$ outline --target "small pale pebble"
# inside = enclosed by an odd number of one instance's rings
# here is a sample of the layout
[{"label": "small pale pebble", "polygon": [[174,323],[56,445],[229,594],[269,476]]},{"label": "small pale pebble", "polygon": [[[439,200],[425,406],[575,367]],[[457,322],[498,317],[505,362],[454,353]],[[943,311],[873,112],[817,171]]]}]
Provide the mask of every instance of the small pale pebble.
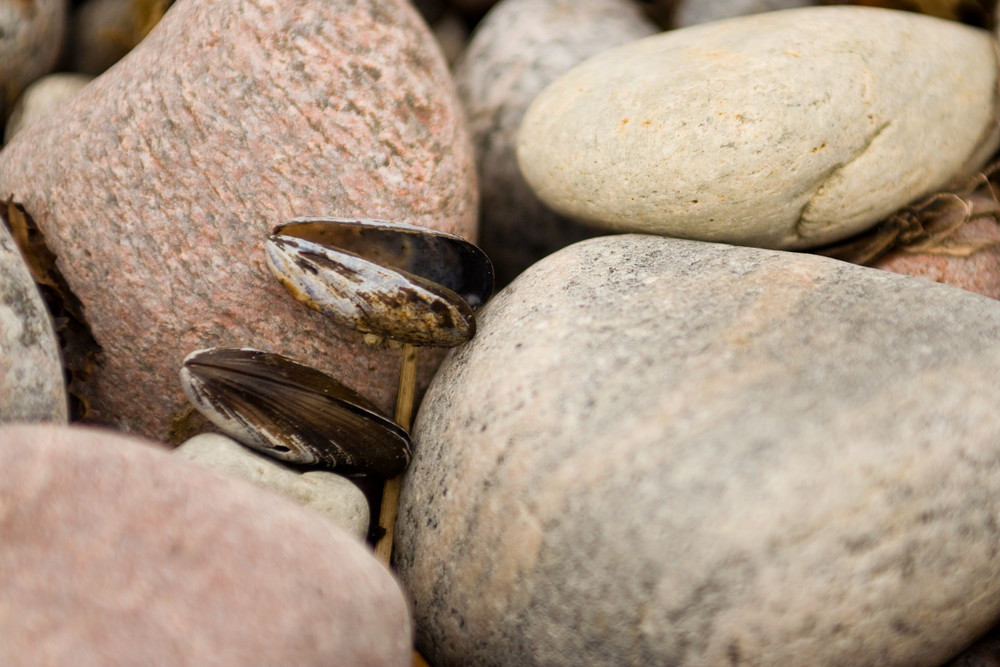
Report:
[{"label": "small pale pebble", "polygon": [[30,123],[45,116],[73,97],[94,78],[90,75],[70,72],[60,72],[46,75],[29,85],[20,96],[11,111],[4,129],[4,141],[9,142],[14,134]]},{"label": "small pale pebble", "polygon": [[561,77],[538,95],[525,115],[519,135],[518,160],[527,181],[543,201],[559,213],[618,231],[636,231],[773,248],[806,249],[853,236],[915,199],[970,178],[1000,145],[997,121],[997,44],[990,33],[955,22],[913,13],[862,7],[807,7],[739,17],[663,33],[597,55]]},{"label": "small pale pebble", "polygon": [[4,612],[0,624],[0,665],[271,665],[377,667],[407,667],[411,664],[412,628],[406,597],[395,578],[357,538],[299,505],[241,481],[223,478],[141,439],[98,428],[14,425],[0,428],[0,592]]},{"label": "small pale pebble", "polygon": [[491,666],[672,665],[766,665],[938,667],[991,628],[1000,614],[1000,410],[1000,302],[962,290],[813,255],[637,235],[622,235],[579,242],[534,264],[480,311],[476,337],[448,354],[425,397],[414,426],[414,459],[404,480],[395,540],[397,569],[413,599],[420,651],[435,665]]},{"label": "small pale pebble", "polygon": [[259,487],[270,490],[318,512],[335,524],[363,540],[367,534],[369,525],[369,508],[364,493],[347,478],[326,471],[312,471],[300,473],[278,463],[273,459],[258,454],[222,434],[206,433],[190,439],[175,449],[173,454],[226,476],[247,481]]},{"label": "small pale pebble", "polygon": [[455,80],[472,129],[480,178],[480,245],[494,262],[499,285],[506,284],[533,262],[570,243],[598,233],[552,212],[540,202],[525,182],[517,166],[515,151],[517,130],[530,103],[543,88],[578,63],[599,52],[658,32],[657,27],[643,16],[635,3],[627,0],[503,0],[480,23],[455,68]]}]

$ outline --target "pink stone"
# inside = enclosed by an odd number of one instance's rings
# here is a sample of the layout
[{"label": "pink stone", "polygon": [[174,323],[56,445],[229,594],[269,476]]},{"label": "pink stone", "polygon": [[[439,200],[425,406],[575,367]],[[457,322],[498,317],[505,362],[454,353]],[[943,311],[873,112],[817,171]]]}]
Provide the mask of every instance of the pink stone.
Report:
[{"label": "pink stone", "polygon": [[309,510],[245,483],[224,478],[133,438],[98,428],[17,425],[0,428],[0,582],[0,664],[129,665],[151,664],[226,665],[409,665],[412,644],[408,605],[398,584],[361,542]]},{"label": "pink stone", "polygon": [[[1000,300],[1000,246],[994,245],[965,256],[919,253],[903,250],[894,250],[872,264],[876,268],[930,280],[958,287]],[[1000,227],[991,219],[980,219],[964,225],[956,235],[954,241],[960,244],[964,239],[991,240],[1000,244]]]},{"label": "pink stone", "polygon": [[[213,346],[247,346],[277,352],[320,367],[388,411],[394,400],[400,353],[364,347],[359,334],[341,329],[291,299],[264,266],[263,242],[271,227],[289,218],[302,215],[363,216],[413,223],[469,237],[475,235],[476,211],[475,170],[470,140],[448,70],[431,34],[407,0],[377,0],[310,2],[179,0],[140,45],[57,113],[19,134],[0,155],[0,196],[22,203],[41,229],[69,285],[85,306],[85,315],[104,353],[91,379],[77,387],[92,408],[87,419],[163,440],[170,422],[187,406],[177,377],[182,358],[192,350]],[[430,352],[423,355],[422,386],[441,356]]]}]

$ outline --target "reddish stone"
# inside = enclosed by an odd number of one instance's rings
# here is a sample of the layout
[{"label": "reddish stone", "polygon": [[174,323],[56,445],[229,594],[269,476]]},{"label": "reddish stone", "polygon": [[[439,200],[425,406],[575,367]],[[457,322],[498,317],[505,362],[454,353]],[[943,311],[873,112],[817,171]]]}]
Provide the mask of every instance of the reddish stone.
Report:
[{"label": "reddish stone", "polygon": [[242,482],[227,479],[129,437],[96,428],[18,425],[0,429],[0,586],[0,663],[7,665],[140,665],[144,664],[231,665],[409,665],[411,646],[411,628],[407,603],[396,581],[361,542],[307,509]]},{"label": "reddish stone", "polygon": [[[341,329],[289,298],[264,264],[263,240],[273,225],[295,216],[314,215],[378,217],[419,224],[471,238],[475,230],[475,170],[470,141],[445,63],[428,29],[406,0],[333,0],[322,3],[179,0],[140,45],[58,112],[20,133],[0,155],[0,195],[22,203],[41,229],[104,352],[92,378],[78,388],[91,408],[89,420],[164,439],[170,422],[187,406],[177,376],[184,355],[207,346],[248,346],[281,353],[324,369],[389,412],[394,399],[400,353],[365,348],[359,335]],[[441,356],[424,354],[423,384]]]}]

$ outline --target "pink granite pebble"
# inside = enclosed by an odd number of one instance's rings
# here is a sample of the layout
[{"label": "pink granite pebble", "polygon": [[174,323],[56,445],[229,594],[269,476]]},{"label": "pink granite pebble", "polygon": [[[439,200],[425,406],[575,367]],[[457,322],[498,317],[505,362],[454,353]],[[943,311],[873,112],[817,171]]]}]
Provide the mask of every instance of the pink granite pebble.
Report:
[{"label": "pink granite pebble", "polygon": [[398,584],[362,543],[313,512],[242,482],[226,479],[130,437],[95,428],[18,425],[0,429],[0,576],[0,663],[7,665],[346,665],[369,666],[410,665],[411,627],[407,603]]},{"label": "pink granite pebble", "polygon": [[[367,216],[419,224],[468,237],[475,233],[475,172],[471,144],[444,60],[425,24],[406,0],[304,2],[179,0],[141,44],[56,114],[19,134],[0,156],[0,196],[22,203],[41,229],[71,289],[84,304],[86,318],[103,352],[92,378],[76,388],[90,405],[89,420],[164,439],[170,423],[187,406],[176,375],[183,356],[195,349],[216,346],[250,346],[278,352],[320,367],[388,410],[394,399],[399,353],[364,347],[358,334],[341,329],[290,299],[264,266],[263,239],[275,224],[300,215]],[[425,353],[422,372],[425,381],[439,357]]]}]

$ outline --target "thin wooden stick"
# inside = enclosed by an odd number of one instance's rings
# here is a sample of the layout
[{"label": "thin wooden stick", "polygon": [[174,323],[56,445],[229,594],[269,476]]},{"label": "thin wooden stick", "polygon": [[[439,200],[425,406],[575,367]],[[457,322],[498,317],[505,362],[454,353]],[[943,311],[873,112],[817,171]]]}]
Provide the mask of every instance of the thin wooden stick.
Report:
[{"label": "thin wooden stick", "polygon": [[[410,428],[415,394],[417,363],[417,350],[412,344],[404,343],[402,350],[402,363],[399,379],[395,420],[399,426],[408,432]],[[381,504],[379,524],[385,532],[375,546],[376,557],[388,567],[390,563],[397,509],[403,474],[385,482]]]}]

